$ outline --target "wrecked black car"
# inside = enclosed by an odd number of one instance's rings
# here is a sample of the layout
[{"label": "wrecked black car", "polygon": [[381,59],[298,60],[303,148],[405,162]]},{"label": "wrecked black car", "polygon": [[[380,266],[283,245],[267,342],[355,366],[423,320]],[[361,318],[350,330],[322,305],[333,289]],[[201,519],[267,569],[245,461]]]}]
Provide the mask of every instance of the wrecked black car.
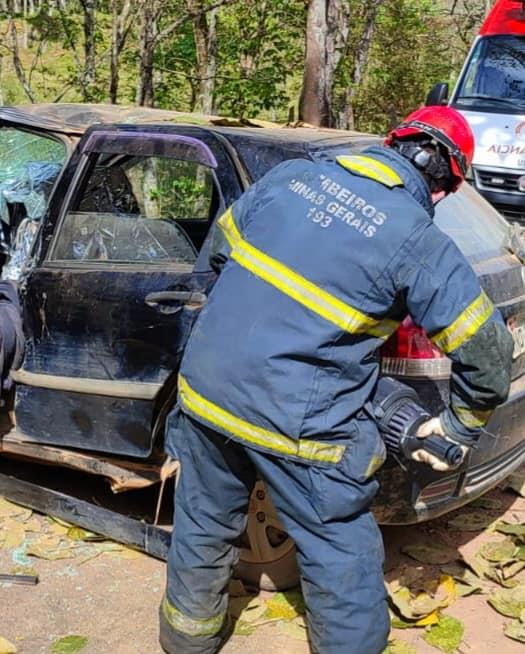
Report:
[{"label": "wrecked black car", "polygon": [[[286,158],[321,158],[326,151],[355,152],[376,141],[377,137],[350,132],[301,128],[242,126],[230,120],[181,115],[174,112],[91,105],[36,105],[0,109],[0,214],[5,262],[2,277],[16,281],[20,293],[26,342],[24,361],[10,374],[16,385],[6,403],[6,426],[0,440],[0,494],[163,557],[170,534],[155,524],[131,519],[85,500],[72,487],[66,491],[36,481],[38,463],[68,468],[107,478],[115,492],[147,487],[159,488],[164,422],[176,395],[176,373],[190,329],[215,280],[208,258],[214,220],[255,180]],[[515,238],[508,223],[471,188],[467,186],[438,205],[435,223],[453,238],[472,264],[489,296],[501,311],[516,341],[510,399],[496,411],[469,461],[454,472],[442,474],[413,462],[390,458],[380,473],[382,484],[374,511],[381,524],[407,524],[439,516],[486,492],[525,461],[525,272],[511,245]],[[436,413],[447,399],[450,362],[408,318],[381,350],[383,372],[412,385],[428,410]],[[285,587],[295,582],[294,550],[259,485],[254,492],[239,574],[266,587]],[[12,466],[12,461],[33,463],[30,468]]]}]

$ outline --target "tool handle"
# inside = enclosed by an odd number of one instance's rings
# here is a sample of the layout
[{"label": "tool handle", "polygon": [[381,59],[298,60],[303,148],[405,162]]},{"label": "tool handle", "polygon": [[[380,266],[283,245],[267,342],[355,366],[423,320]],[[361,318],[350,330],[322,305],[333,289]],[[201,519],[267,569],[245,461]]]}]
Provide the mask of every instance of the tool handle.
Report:
[{"label": "tool handle", "polygon": [[6,582],[23,585],[34,585],[38,583],[38,576],[30,575],[4,574],[0,574],[0,582]]},{"label": "tool handle", "polygon": [[425,438],[409,437],[406,439],[405,448],[411,453],[419,449],[423,449],[433,455],[444,461],[452,467],[456,467],[460,465],[463,459],[463,451],[459,444],[453,443],[438,435],[433,434]]}]

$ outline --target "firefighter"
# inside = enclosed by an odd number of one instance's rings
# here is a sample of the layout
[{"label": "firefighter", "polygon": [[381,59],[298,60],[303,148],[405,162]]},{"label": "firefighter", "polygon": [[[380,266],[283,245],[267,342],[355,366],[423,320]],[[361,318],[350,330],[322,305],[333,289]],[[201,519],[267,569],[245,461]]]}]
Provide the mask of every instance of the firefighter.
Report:
[{"label": "firefighter", "polygon": [[[379,485],[373,475],[385,460],[385,448],[371,413],[370,402],[379,374],[378,349],[408,314],[452,360],[449,407],[419,429],[421,438],[435,432],[462,445],[466,455],[495,407],[507,398],[513,343],[501,317],[479,285],[476,275],[450,238],[433,225],[434,204],[463,183],[475,146],[466,120],[450,107],[418,109],[388,136],[384,146],[371,146],[359,154],[324,154],[313,161],[298,159],[281,163],[248,190],[217,222],[224,242],[213,250],[213,264],[221,272],[188,342],[178,377],[178,403],[168,419],[167,451],[182,464],[175,495],[174,533],[169,553],[167,589],[160,608],[160,642],[169,654],[211,654],[219,651],[230,632],[227,587],[238,553],[236,543],[245,528],[249,498],[257,476],[263,480],[287,533],[295,540],[312,652],[319,654],[380,654],[388,644],[389,620],[382,570],[384,552],[380,533],[369,508]],[[432,455],[418,449],[413,458],[443,471],[448,466]]]}]

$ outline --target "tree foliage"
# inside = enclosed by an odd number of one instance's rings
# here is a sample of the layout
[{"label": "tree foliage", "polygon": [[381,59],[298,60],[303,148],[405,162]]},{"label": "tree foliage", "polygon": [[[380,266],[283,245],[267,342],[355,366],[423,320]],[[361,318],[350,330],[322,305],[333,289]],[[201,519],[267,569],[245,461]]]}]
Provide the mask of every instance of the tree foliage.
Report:
[{"label": "tree foliage", "polygon": [[[212,112],[244,118],[257,116],[282,122],[296,120],[300,113],[305,120],[327,125],[382,132],[404,115],[422,103],[430,87],[437,81],[454,81],[471,42],[490,4],[487,0],[149,0],[0,0],[0,102],[7,103],[54,101],[92,101],[148,104],[177,110]],[[313,45],[322,49],[312,58],[312,9],[323,26]],[[315,92],[323,108],[315,107]]]}]

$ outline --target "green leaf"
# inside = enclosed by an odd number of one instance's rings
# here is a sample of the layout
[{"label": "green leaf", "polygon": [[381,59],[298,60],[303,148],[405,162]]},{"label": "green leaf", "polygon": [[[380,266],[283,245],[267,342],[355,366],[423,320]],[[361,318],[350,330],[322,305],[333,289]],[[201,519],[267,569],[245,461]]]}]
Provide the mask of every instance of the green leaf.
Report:
[{"label": "green leaf", "polygon": [[522,621],[518,620],[514,620],[505,627],[504,634],[509,638],[525,643],[525,625]]},{"label": "green leaf", "polygon": [[521,584],[513,588],[498,590],[491,596],[488,599],[489,604],[497,611],[503,615],[514,618],[519,618],[521,613],[525,608],[525,584]]},{"label": "green leaf", "polygon": [[427,632],[422,637],[427,643],[448,654],[452,654],[458,647],[461,643],[464,632],[464,626],[462,622],[457,619],[447,615],[443,615],[438,625],[430,627]]},{"label": "green leaf", "polygon": [[69,635],[58,640],[53,643],[51,650],[52,654],[74,654],[84,648],[88,644],[88,639],[85,637],[77,635]]},{"label": "green leaf", "polygon": [[433,565],[439,565],[451,562],[457,558],[457,552],[439,544],[412,544],[402,547],[401,551],[417,561]]},{"label": "green leaf", "polygon": [[390,640],[387,647],[382,654],[417,654],[417,651],[414,646],[410,644],[398,639]]},{"label": "green leaf", "polygon": [[496,531],[509,535],[521,536],[525,536],[525,524],[515,523],[509,523],[502,521],[495,524]]},{"label": "green leaf", "polygon": [[294,591],[277,593],[270,599],[266,603],[266,607],[265,617],[271,619],[292,620],[305,613],[305,605],[301,593]]}]

